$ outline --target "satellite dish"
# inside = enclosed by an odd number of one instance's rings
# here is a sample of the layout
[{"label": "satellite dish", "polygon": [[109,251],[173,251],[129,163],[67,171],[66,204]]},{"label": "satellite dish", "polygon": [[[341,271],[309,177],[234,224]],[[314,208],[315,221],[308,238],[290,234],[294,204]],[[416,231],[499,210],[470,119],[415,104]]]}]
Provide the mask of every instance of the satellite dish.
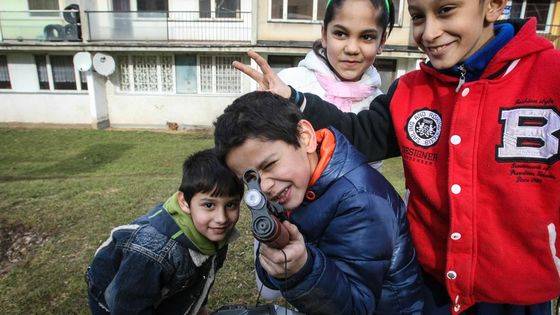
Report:
[{"label": "satellite dish", "polygon": [[88,52],[79,52],[74,55],[73,59],[74,67],[83,72],[86,71],[90,70],[92,66],[92,58],[90,53]]},{"label": "satellite dish", "polygon": [[113,58],[109,55],[101,53],[96,53],[93,57],[93,67],[95,71],[104,76],[108,76],[114,73],[115,69],[115,62]]}]

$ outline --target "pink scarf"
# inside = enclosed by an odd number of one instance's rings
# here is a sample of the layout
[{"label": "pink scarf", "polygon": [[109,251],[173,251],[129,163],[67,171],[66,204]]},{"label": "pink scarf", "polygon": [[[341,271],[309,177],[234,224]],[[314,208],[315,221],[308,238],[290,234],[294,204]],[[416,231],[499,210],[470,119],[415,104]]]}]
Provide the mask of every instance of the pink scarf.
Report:
[{"label": "pink scarf", "polygon": [[374,90],[373,86],[351,81],[339,81],[335,79],[319,73],[315,73],[316,76],[321,86],[326,91],[325,99],[338,107],[341,111],[346,112],[352,111],[352,104],[366,98],[372,94]]}]

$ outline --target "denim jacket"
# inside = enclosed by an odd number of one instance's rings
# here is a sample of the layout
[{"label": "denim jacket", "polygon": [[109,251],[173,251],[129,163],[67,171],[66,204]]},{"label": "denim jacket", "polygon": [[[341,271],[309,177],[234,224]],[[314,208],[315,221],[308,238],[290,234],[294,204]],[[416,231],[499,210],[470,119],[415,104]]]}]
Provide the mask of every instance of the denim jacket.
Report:
[{"label": "denim jacket", "polygon": [[201,306],[205,305],[209,290],[213,283],[216,271],[222,267],[227,251],[227,245],[218,250],[215,255],[209,256],[198,251],[196,247],[184,234],[161,204],[133,222],[113,229],[110,236],[97,251],[86,273],[89,293],[99,304],[103,308],[110,310],[111,314],[196,314]]}]

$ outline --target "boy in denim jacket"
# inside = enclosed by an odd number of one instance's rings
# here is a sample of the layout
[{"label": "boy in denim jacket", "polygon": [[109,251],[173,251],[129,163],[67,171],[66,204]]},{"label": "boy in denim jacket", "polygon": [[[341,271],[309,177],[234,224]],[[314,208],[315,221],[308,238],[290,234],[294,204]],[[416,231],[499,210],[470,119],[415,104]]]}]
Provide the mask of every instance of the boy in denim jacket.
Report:
[{"label": "boy in denim jacket", "polygon": [[350,145],[343,135],[331,127],[315,131],[296,106],[285,99],[267,92],[251,92],[235,100],[215,122],[215,141],[217,154],[239,177],[252,167],[259,172],[261,189],[272,202],[279,202],[289,213],[289,220],[283,222],[291,238],[285,247],[277,249],[261,243],[256,263],[258,278],[268,287],[280,290],[284,298],[304,314],[335,314],[339,315],[380,314],[419,314],[423,305],[420,288],[420,275],[415,253],[410,240],[404,205],[398,194],[382,175],[368,165],[365,157]]},{"label": "boy in denim jacket", "polygon": [[184,162],[182,180],[179,190],[166,201],[127,225],[123,225],[113,229],[110,236],[97,250],[86,274],[90,308],[93,314],[207,314],[206,304],[209,291],[214,281],[216,272],[221,268],[226,257],[228,243],[237,237],[238,233],[235,227],[239,217],[239,206],[243,191],[243,185],[238,178],[219,162],[212,148],[193,154]]}]

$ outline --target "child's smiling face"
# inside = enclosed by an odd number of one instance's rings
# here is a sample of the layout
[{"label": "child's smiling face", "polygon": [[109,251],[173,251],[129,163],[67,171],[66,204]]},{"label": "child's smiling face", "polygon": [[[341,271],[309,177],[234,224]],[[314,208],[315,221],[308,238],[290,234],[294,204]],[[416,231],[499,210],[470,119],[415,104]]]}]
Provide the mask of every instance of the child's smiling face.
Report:
[{"label": "child's smiling face", "polygon": [[493,29],[493,24],[501,14],[507,0],[408,0],[408,6],[412,22],[414,40],[418,45],[428,56],[433,66],[437,69],[448,69],[464,61],[471,56],[487,43],[494,36]]},{"label": "child's smiling face", "polygon": [[380,10],[374,7],[369,0],[362,0],[360,1],[345,1],[342,6],[335,11],[334,17],[322,31],[322,45],[326,50],[326,56],[330,64],[341,80],[350,81],[356,81],[360,80],[363,74],[374,62],[377,54],[381,52],[385,39],[383,36],[383,28],[377,23],[381,14]]},{"label": "child's smiling face", "polygon": [[230,233],[235,226],[239,218],[239,214],[240,198],[231,196],[213,196],[212,193],[206,193],[200,192],[195,194],[191,199],[189,204],[184,200],[184,196],[180,191],[178,195],[178,200],[182,210],[191,216],[194,225],[198,232],[211,241],[217,242],[225,239]]},{"label": "child's smiling face", "polygon": [[302,120],[303,127],[300,127],[300,146],[296,147],[281,140],[271,140],[256,138],[249,138],[240,145],[232,149],[226,156],[226,163],[233,172],[240,177],[250,168],[254,168],[259,172],[261,179],[261,188],[271,201],[280,203],[286,209],[294,209],[302,203],[312,174],[317,164],[316,141],[315,135],[310,123]]}]

